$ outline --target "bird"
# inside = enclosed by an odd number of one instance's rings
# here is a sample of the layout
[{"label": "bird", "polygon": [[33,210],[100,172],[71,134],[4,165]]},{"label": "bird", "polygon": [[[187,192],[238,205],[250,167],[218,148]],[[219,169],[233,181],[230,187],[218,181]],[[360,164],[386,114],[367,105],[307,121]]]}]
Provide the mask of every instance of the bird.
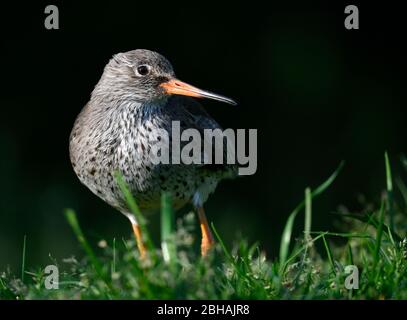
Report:
[{"label": "bird", "polygon": [[[171,130],[173,121],[179,121],[181,130],[191,128],[196,129],[201,133],[206,129],[222,129],[195,98],[206,98],[236,105],[235,101],[227,97],[197,88],[178,79],[170,62],[161,54],[145,49],[138,49],[114,54],[104,68],[103,74],[91,93],[90,99],[80,112],[75,121],[69,139],[69,149],[70,159],[73,169],[80,181],[97,196],[127,217],[131,224],[141,258],[146,258],[147,250],[139,223],[127,204],[115,177],[115,171],[120,173],[143,214],[160,209],[160,199],[163,192],[170,193],[175,210],[191,203],[198,216],[202,235],[201,242],[201,255],[206,256],[215,243],[203,206],[221,180],[235,178],[237,174],[236,165],[207,163],[195,164],[172,164],[154,163],[148,155],[152,148],[162,137],[156,133],[166,130],[172,140]],[[202,151],[202,157],[208,156]]]}]

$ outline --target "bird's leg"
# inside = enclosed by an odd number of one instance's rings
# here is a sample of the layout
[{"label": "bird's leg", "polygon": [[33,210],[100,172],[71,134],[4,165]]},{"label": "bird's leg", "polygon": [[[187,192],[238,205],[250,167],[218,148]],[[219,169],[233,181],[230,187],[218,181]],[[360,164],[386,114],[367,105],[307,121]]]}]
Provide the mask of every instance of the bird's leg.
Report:
[{"label": "bird's leg", "polygon": [[202,233],[201,252],[202,256],[206,256],[209,251],[213,246],[215,243],[215,241],[209,226],[208,223],[203,207],[198,207],[197,209],[200,222],[201,231]]},{"label": "bird's leg", "polygon": [[142,237],[142,234],[140,226],[136,223],[137,224],[132,224],[133,231],[135,236],[138,249],[139,250],[141,259],[145,259],[147,250]]},{"label": "bird's leg", "polygon": [[145,259],[147,251],[147,249],[144,243],[142,234],[140,226],[135,218],[136,217],[132,214],[128,214],[126,215],[130,221],[132,225],[133,232],[135,236],[137,246],[140,253],[140,255],[141,259]]}]

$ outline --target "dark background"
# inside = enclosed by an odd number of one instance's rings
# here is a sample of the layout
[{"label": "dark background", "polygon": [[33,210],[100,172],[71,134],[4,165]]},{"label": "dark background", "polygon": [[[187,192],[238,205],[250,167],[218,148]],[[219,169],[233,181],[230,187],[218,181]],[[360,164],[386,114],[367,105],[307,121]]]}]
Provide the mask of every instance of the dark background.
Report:
[{"label": "dark background", "polygon": [[[383,153],[388,150],[395,166],[399,155],[407,150],[407,133],[405,103],[405,18],[400,5],[385,2],[374,5],[355,2],[321,6],[315,3],[281,5],[270,1],[267,6],[252,2],[183,3],[171,1],[164,4],[135,1],[115,1],[110,4],[52,1],[42,4],[20,4],[1,8],[1,24],[0,229],[0,271],[9,265],[16,271],[20,262],[23,235],[28,237],[28,267],[47,262],[49,253],[58,259],[79,253],[78,245],[63,215],[63,210],[68,207],[76,210],[83,228],[92,242],[130,236],[130,227],[127,220],[81,185],[71,169],[68,152],[68,139],[75,117],[86,103],[108,60],[115,53],[144,47],[160,52],[171,61],[179,78],[196,85],[234,98],[239,102],[238,108],[205,100],[204,106],[224,128],[258,128],[258,170],[256,175],[222,183],[207,204],[207,213],[229,245],[239,233],[253,242],[258,240],[271,257],[276,256],[282,230],[288,214],[303,197],[305,186],[315,187],[328,177],[343,159],[347,164],[336,182],[314,205],[313,230],[333,229],[333,214],[342,203],[353,210],[359,210],[358,195],[362,194],[372,200],[377,199],[385,185]],[[60,30],[44,29],[44,9],[47,4],[57,4],[60,14]],[[360,12],[360,30],[345,30],[344,24],[346,4],[358,4]],[[153,231],[155,243],[159,243],[157,217],[153,217],[150,226]],[[299,215],[296,235],[300,234],[303,219]]]}]

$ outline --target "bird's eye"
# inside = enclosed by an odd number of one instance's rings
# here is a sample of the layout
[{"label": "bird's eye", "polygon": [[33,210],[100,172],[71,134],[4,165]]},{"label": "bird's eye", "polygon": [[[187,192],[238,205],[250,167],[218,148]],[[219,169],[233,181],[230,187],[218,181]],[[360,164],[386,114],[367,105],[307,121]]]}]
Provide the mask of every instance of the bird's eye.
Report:
[{"label": "bird's eye", "polygon": [[150,70],[148,66],[146,65],[141,65],[137,67],[137,71],[139,75],[144,76],[148,74]]}]

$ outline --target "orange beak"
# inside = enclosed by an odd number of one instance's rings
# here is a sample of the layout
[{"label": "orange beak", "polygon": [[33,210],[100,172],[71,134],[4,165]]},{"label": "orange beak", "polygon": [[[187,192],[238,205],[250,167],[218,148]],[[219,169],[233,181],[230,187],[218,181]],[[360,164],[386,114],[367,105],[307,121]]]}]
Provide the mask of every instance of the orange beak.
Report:
[{"label": "orange beak", "polygon": [[215,100],[227,103],[233,105],[237,105],[237,103],[233,100],[224,96],[209,92],[195,87],[188,84],[177,79],[172,79],[168,81],[161,84],[160,85],[165,91],[168,94],[182,95],[187,96],[199,98],[206,98]]}]

